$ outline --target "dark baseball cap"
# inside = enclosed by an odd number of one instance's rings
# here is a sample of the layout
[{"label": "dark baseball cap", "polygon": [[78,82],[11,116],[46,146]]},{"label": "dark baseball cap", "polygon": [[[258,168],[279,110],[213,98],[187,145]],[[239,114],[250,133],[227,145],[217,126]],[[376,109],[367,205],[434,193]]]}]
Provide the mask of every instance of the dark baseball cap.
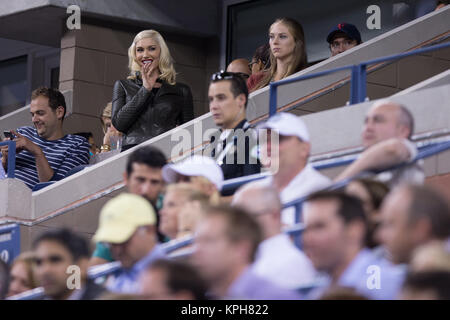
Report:
[{"label": "dark baseball cap", "polygon": [[359,45],[362,42],[360,33],[356,27],[355,25],[348,23],[343,22],[345,23],[340,23],[333,27],[330,31],[326,39],[328,43],[331,43],[336,33],[343,33],[347,35],[350,39],[352,39],[356,40]]}]

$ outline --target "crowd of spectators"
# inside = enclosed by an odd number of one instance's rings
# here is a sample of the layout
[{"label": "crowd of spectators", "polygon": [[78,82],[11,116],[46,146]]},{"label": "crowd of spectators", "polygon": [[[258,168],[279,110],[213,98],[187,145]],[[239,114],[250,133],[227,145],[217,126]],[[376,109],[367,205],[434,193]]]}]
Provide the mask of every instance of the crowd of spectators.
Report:
[{"label": "crowd of spectators", "polygon": [[[128,156],[123,180],[127,191],[109,200],[100,210],[98,227],[92,240],[95,250],[91,253],[89,242],[73,231],[63,228],[44,232],[33,241],[32,250],[17,257],[10,267],[0,260],[0,300],[41,286],[44,291],[42,299],[68,300],[127,299],[450,299],[450,209],[446,199],[436,191],[424,185],[423,163],[415,161],[418,151],[411,139],[414,129],[414,118],[406,106],[389,100],[381,100],[373,104],[362,122],[361,140],[364,149],[355,161],[344,169],[333,181],[315,169],[309,162],[311,139],[305,123],[296,115],[280,112],[253,128],[247,120],[246,111],[249,93],[307,68],[306,44],[302,24],[290,18],[276,19],[269,29],[269,42],[258,48],[251,60],[235,59],[225,71],[213,73],[208,90],[209,109],[217,130],[211,137],[208,154],[192,156],[176,163],[170,163],[162,151],[152,146],[135,146],[193,119],[193,99],[189,85],[177,82],[173,61],[163,37],[156,30],[146,30],[137,34],[128,50],[130,76],[115,83],[112,98],[101,114],[104,136],[100,149],[94,143],[92,133],[62,134],[66,106],[64,97],[57,89],[39,88],[32,92],[30,110],[34,127],[22,127],[10,131],[10,138],[16,142],[16,176],[32,189],[38,183],[64,179],[74,168],[89,165],[89,159],[97,154],[136,147]],[[361,34],[351,23],[340,23],[331,29],[327,37],[331,56],[335,56],[362,43]],[[283,206],[300,198],[305,199],[302,209],[301,249],[284,230],[297,225],[296,208]],[[121,262],[119,269],[104,278],[102,285],[88,277],[88,268],[113,261]],[[224,180],[260,173],[269,172],[267,177],[245,184],[237,190],[223,190]],[[165,244],[192,238],[192,243],[175,257],[165,251]],[[75,266],[78,273],[77,285],[69,286],[67,270]],[[3,170],[7,170],[7,146],[1,146]],[[333,183],[352,179],[339,189],[331,188]],[[257,133],[263,131],[267,134],[258,146]]]}]

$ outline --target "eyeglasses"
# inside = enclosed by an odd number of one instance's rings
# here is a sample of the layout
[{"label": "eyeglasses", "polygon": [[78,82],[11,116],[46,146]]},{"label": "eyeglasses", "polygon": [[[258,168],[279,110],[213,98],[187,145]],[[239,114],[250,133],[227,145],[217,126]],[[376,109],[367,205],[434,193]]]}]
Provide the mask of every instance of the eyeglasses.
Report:
[{"label": "eyeglasses", "polygon": [[249,78],[249,75],[244,73],[238,72],[229,72],[221,70],[220,72],[217,72],[212,75],[211,80],[214,81],[225,80],[236,79],[239,77],[240,77],[245,80],[245,79]]},{"label": "eyeglasses", "polygon": [[257,61],[253,61],[249,63],[248,66],[251,71],[253,64],[259,63]]}]

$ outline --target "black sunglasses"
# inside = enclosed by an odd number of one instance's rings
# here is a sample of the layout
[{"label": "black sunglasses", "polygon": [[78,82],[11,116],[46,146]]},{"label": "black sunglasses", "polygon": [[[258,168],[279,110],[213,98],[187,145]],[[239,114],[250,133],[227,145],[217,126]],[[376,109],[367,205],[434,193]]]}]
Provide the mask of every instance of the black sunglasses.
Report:
[{"label": "black sunglasses", "polygon": [[249,78],[249,75],[240,72],[238,73],[223,71],[222,69],[222,71],[214,73],[211,78],[212,81],[227,80],[241,78],[245,79]]}]

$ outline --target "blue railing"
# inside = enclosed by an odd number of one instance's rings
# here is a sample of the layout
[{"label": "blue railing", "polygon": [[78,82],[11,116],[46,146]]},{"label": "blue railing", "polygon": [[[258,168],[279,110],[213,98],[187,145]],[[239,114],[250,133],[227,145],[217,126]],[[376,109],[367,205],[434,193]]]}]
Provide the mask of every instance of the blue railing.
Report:
[{"label": "blue railing", "polygon": [[408,52],[387,56],[362,62],[356,65],[349,65],[315,73],[282,80],[270,83],[270,88],[269,113],[269,117],[273,115],[277,112],[277,90],[279,86],[299,81],[323,76],[345,70],[351,70],[351,76],[350,85],[351,89],[350,94],[350,104],[354,104],[364,102],[366,98],[366,86],[367,66],[373,64],[383,62],[396,60],[413,55],[415,55],[450,47],[450,42],[418,49]]},{"label": "blue railing", "polygon": [[[380,170],[375,169],[363,172],[354,176],[335,183],[329,186],[326,190],[335,190],[340,189],[348,185],[352,181],[359,178],[372,174],[376,174],[387,171],[398,169],[410,164],[411,163],[403,163],[387,168]],[[413,162],[435,155],[439,153],[450,149],[450,141],[446,141],[444,142],[436,143],[436,144],[425,147],[420,151],[416,157]],[[298,224],[302,222],[301,216],[302,210],[302,206],[307,197],[305,196],[285,204],[282,209],[285,209],[294,206],[295,208],[295,223]],[[300,249],[301,247],[300,237],[295,237],[295,243]]]},{"label": "blue railing", "polygon": [[0,141],[0,146],[8,146],[8,155],[7,170],[7,174],[8,178],[15,178],[15,168],[16,148],[16,142],[14,141],[2,141],[1,143]]},{"label": "blue railing", "polygon": [[20,226],[17,224],[5,224],[0,226],[0,258],[5,262],[10,265],[15,258],[20,254]]}]

